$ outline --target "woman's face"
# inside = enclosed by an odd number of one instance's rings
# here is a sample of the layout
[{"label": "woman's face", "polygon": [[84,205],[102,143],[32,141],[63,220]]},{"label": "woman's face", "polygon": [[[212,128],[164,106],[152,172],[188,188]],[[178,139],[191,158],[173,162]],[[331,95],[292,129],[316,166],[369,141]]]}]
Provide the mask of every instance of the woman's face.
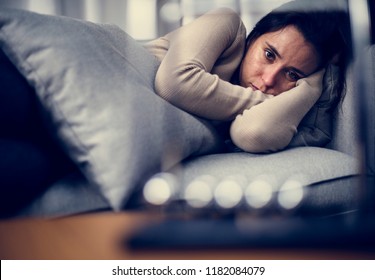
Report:
[{"label": "woman's face", "polygon": [[317,70],[319,58],[313,46],[305,40],[302,34],[293,26],[291,25],[275,32],[265,33],[254,41],[249,48],[241,64],[240,71],[240,85],[244,87],[250,87],[255,90],[259,90],[266,94],[277,95],[294,87],[297,80],[308,76]]}]

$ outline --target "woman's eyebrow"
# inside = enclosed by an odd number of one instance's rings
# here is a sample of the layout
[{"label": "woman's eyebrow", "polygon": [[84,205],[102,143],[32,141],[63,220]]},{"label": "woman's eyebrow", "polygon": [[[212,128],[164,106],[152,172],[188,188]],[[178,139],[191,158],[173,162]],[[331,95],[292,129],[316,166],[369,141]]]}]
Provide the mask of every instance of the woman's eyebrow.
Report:
[{"label": "woman's eyebrow", "polygon": [[268,49],[269,47],[279,59],[282,59],[282,57],[274,46],[267,42],[266,41],[266,45],[268,46]]},{"label": "woman's eyebrow", "polygon": [[[283,58],[280,53],[279,53],[275,47],[268,42],[266,42],[266,44],[279,59],[282,59]],[[290,67],[290,69],[296,72],[303,77],[307,77],[307,74],[306,74],[302,71],[294,67]]]}]

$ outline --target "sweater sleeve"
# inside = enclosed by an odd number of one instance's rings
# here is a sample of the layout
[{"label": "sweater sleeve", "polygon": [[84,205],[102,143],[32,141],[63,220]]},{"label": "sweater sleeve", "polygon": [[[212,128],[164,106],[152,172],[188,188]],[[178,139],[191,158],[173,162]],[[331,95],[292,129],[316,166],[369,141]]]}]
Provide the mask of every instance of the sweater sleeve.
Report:
[{"label": "sweater sleeve", "polygon": [[231,125],[230,132],[231,139],[235,145],[245,151],[256,153],[273,152],[285,148],[289,143],[297,131],[297,126],[319,98],[322,92],[322,81],[324,70],[322,70],[306,78],[297,81],[296,87],[293,88],[276,96],[272,99],[266,101],[245,111],[237,116]]},{"label": "sweater sleeve", "polygon": [[145,46],[162,61],[155,77],[155,89],[158,95],[180,108],[190,113],[213,120],[232,120],[246,109],[273,97],[261,92],[231,84],[229,80],[240,63],[243,55],[245,46],[246,30],[239,16],[233,10],[222,8],[206,14],[186,25]]}]

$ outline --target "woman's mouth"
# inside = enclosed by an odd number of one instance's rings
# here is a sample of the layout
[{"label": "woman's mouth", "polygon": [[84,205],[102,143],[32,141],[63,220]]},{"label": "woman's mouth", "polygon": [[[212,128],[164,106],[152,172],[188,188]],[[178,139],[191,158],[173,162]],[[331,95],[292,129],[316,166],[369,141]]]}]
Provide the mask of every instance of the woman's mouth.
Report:
[{"label": "woman's mouth", "polygon": [[255,90],[259,90],[260,89],[256,87],[256,86],[251,83],[250,82],[250,86],[253,90],[257,91]]}]

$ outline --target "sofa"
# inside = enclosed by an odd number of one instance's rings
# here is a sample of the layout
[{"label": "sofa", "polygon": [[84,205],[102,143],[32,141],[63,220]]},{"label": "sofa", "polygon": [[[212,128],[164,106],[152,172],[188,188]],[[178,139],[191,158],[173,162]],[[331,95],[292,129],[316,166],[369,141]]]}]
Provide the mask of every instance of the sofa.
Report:
[{"label": "sofa", "polygon": [[[187,113],[171,105],[155,94],[153,87],[153,79],[158,66],[157,60],[136,41],[116,26],[104,24],[98,24],[60,16],[43,15],[21,10],[0,9],[0,46],[7,58],[31,87],[38,103],[38,113],[42,119],[43,131],[59,152],[60,162],[65,168],[49,186],[28,197],[27,203],[12,213],[11,217],[58,217],[98,211],[125,211],[133,209],[153,209],[157,207],[171,211],[202,211],[260,213],[269,212],[296,215],[321,217],[359,211],[361,204],[361,183],[364,175],[374,176],[374,118],[370,113],[367,117],[369,144],[367,148],[370,157],[365,170],[362,163],[359,119],[356,104],[356,67],[363,67],[354,63],[348,72],[347,91],[341,107],[331,115],[329,143],[322,147],[299,144],[275,153],[263,154],[250,154],[237,149],[219,133],[215,124]],[[300,133],[295,137],[309,137],[320,132],[313,121],[323,109],[318,102],[301,123]],[[246,188],[256,181],[272,187],[267,200],[256,200],[250,203],[246,194]],[[374,106],[375,49],[373,45],[366,54],[366,61],[373,61],[366,70],[367,78],[371,83],[366,105]],[[241,192],[231,201],[220,202],[220,195],[203,198],[204,189],[208,184],[212,195],[222,185],[224,189],[230,186]],[[283,206],[278,199],[285,191],[296,194],[295,189],[287,187],[292,181],[302,193],[292,206]],[[188,191],[198,182],[207,184],[192,198]],[[332,77],[326,74],[324,87],[329,88]],[[156,192],[156,199],[146,197],[149,190]],[[165,193],[165,181],[169,184]],[[17,200],[17,195],[9,199]],[[150,184],[159,180],[159,184]]]}]

